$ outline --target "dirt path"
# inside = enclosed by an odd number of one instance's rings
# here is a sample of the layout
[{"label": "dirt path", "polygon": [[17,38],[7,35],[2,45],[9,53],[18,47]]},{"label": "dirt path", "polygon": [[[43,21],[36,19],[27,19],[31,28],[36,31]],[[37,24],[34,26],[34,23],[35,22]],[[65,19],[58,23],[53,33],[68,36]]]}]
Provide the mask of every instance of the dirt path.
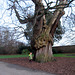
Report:
[{"label": "dirt path", "polygon": [[7,63],[1,62],[0,63],[0,75],[54,75],[56,74],[45,73],[47,72],[38,71],[27,68],[17,65]]},{"label": "dirt path", "polygon": [[71,58],[67,57],[69,58],[65,57],[56,57],[55,59],[57,60],[53,62],[44,63],[40,63],[32,61],[31,64],[28,59],[29,58],[14,58],[4,59],[0,59],[0,61],[8,62],[13,64],[17,64],[21,66],[33,69],[47,72],[54,74],[61,75],[75,75],[75,58]]}]

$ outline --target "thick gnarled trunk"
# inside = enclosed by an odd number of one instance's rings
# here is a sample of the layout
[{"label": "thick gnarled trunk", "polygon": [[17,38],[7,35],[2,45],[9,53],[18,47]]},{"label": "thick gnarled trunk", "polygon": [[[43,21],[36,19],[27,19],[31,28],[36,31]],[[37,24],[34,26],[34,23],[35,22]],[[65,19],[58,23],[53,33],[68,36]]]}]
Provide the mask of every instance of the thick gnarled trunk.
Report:
[{"label": "thick gnarled trunk", "polygon": [[44,47],[43,47],[36,51],[36,61],[41,62],[47,62],[53,59],[52,47],[51,43],[49,43]]},{"label": "thick gnarled trunk", "polygon": [[[53,60],[52,46],[53,44],[53,36],[55,31],[57,27],[57,25],[61,17],[64,13],[63,9],[61,8],[57,10],[54,12],[54,15],[51,19],[48,26],[47,24],[46,26],[46,20],[45,15],[44,15],[40,18],[37,19],[35,25],[33,29],[33,36],[32,47],[35,49],[34,54],[34,59],[39,62],[47,62]],[[38,4],[37,3],[35,7],[35,11],[36,13],[39,9],[40,10],[37,15],[38,16],[45,13],[44,12],[44,10],[41,10],[45,8],[43,7],[42,3],[40,3]],[[40,4],[40,7],[39,5]]]},{"label": "thick gnarled trunk", "polygon": [[[32,45],[35,50],[34,53],[34,60],[38,61],[39,62],[47,62],[51,60],[53,56],[52,49],[53,39],[50,33],[50,28],[46,25],[46,21],[45,16],[44,14],[42,17],[36,20],[36,23],[33,30],[33,38]],[[38,6],[37,4],[36,9],[41,9],[39,10],[44,9],[44,8],[42,5]],[[40,14],[36,15],[38,16],[44,13],[44,11],[41,12],[41,11],[38,12]],[[37,11],[35,9],[35,12],[37,12]]]}]

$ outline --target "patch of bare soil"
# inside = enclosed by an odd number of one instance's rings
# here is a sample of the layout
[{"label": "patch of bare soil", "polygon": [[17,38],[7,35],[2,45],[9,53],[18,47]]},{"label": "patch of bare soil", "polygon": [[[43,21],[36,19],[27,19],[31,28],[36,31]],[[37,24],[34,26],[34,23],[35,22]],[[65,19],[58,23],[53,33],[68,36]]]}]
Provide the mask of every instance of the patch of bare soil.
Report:
[{"label": "patch of bare soil", "polygon": [[56,61],[44,63],[40,63],[32,61],[33,62],[29,62],[29,59],[24,57],[22,58],[12,58],[4,59],[0,59],[0,61],[6,62],[14,64],[16,64],[29,68],[43,71],[53,73],[59,75],[75,75],[75,58],[59,57],[55,57]]}]

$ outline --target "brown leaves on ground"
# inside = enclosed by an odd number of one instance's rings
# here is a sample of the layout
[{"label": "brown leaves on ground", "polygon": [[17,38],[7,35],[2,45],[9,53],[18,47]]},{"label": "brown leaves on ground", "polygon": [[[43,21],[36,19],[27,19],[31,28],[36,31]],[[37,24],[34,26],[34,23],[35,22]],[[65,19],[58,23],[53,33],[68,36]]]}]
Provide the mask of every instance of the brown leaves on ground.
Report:
[{"label": "brown leaves on ground", "polygon": [[26,67],[33,69],[40,70],[52,73],[62,75],[75,75],[75,58],[59,57],[55,57],[56,61],[44,63],[40,63],[32,61],[33,62],[29,62],[29,60],[30,59],[26,58],[22,57],[24,58],[12,58],[4,59],[0,59],[0,61],[8,62],[9,63],[16,64]]}]

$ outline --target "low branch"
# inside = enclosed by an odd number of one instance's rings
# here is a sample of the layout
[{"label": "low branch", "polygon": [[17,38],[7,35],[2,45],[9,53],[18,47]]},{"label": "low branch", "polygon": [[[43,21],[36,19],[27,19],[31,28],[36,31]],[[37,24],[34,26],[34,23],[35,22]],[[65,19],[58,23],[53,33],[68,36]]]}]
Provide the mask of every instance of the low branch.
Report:
[{"label": "low branch", "polygon": [[21,24],[24,24],[28,22],[32,22],[33,20],[33,16],[32,18],[28,18],[30,17],[23,19],[25,20],[20,19],[20,16],[17,10],[16,9],[15,5],[13,5],[13,8],[19,21]]}]

